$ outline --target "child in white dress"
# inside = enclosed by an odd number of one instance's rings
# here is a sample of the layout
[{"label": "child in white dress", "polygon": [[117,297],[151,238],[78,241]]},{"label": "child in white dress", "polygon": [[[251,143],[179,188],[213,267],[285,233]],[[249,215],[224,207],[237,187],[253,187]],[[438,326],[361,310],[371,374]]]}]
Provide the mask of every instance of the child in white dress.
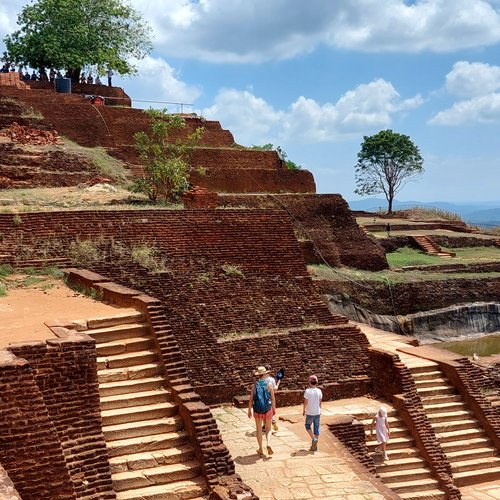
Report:
[{"label": "child in white dress", "polygon": [[390,431],[388,422],[387,417],[387,412],[386,408],[381,406],[373,419],[371,427],[371,434],[373,437],[373,428],[375,425],[376,437],[377,441],[380,446],[384,459],[388,461],[388,457],[386,449],[386,444],[389,439],[390,435]]}]

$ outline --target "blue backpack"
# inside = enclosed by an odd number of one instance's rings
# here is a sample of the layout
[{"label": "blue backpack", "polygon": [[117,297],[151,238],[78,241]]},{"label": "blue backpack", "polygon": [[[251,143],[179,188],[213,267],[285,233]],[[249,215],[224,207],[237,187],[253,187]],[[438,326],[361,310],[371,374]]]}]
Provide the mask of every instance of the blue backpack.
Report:
[{"label": "blue backpack", "polygon": [[267,413],[270,409],[272,405],[270,393],[268,389],[268,384],[266,380],[260,380],[256,382],[254,389],[253,408],[254,412],[261,414]]}]

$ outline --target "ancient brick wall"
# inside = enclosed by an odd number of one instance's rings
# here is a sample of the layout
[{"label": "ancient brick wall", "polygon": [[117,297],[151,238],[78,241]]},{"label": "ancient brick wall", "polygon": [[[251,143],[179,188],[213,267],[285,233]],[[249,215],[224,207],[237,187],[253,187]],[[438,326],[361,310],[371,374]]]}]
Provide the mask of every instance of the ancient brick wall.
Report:
[{"label": "ancient brick wall", "polygon": [[[255,151],[235,147],[233,135],[227,130],[223,130],[219,122],[207,120],[195,116],[185,115],[185,128],[171,134],[172,140],[182,139],[200,127],[204,129],[199,145],[203,148],[195,152],[190,164],[194,169],[200,165],[208,170],[203,175],[193,172],[191,183],[214,191],[227,192],[315,192],[315,184],[312,174],[305,170],[289,171],[280,166],[276,151]],[[0,90],[1,95],[15,98],[41,112],[47,121],[61,134],[82,145],[91,147],[100,146],[106,147],[110,153],[127,163],[134,173],[141,163],[134,145],[134,134],[149,128],[148,116],[141,110],[130,108],[116,108],[112,106],[92,106],[89,100],[78,94],[63,94],[49,93],[45,90],[20,91],[14,87],[2,86]]]},{"label": "ancient brick wall", "polygon": [[58,434],[52,421],[40,389],[35,380],[36,374],[28,362],[17,358],[5,350],[0,352],[0,463],[6,471],[23,499],[76,499],[75,491],[68,470]]},{"label": "ancient brick wall", "polygon": [[329,429],[346,447],[359,462],[367,468],[369,472],[377,476],[376,469],[373,458],[368,452],[366,441],[364,425],[351,416],[347,415],[343,416],[337,416],[329,421],[327,425]]},{"label": "ancient brick wall", "polygon": [[[320,374],[331,397],[338,397],[347,391],[363,395],[366,391],[366,338],[355,328],[345,326],[346,318],[331,315],[316,291],[304,265],[301,251],[288,216],[284,211],[260,210],[186,210],[182,211],[72,212],[55,212],[48,214],[21,214],[15,226],[10,215],[0,215],[0,231],[4,228],[6,236],[0,250],[10,249],[17,255],[23,255],[23,247],[39,244],[43,250],[42,240],[58,242],[54,247],[59,256],[67,254],[72,240],[90,238],[96,242],[102,236],[122,243],[143,242],[155,247],[165,262],[165,270],[159,274],[151,273],[128,259],[123,262],[113,257],[91,264],[92,269],[123,285],[138,289],[161,300],[172,330],[179,344],[189,376],[196,390],[208,401],[229,401],[241,391],[246,392],[255,366],[267,362],[274,366],[289,366],[287,388],[292,391],[302,391],[304,382],[303,366]],[[317,351],[318,344],[326,354],[323,359]],[[110,248],[103,248],[100,254],[105,256]]]},{"label": "ancient brick wall", "polygon": [[14,354],[27,360],[32,368],[35,382],[39,388],[51,422],[54,426],[65,457],[67,466],[77,497],[83,499],[110,499],[114,498],[105,442],[103,435],[98,388],[95,346],[94,340],[89,337],[85,339],[51,339],[47,341],[30,344],[13,344],[9,349]]},{"label": "ancient brick wall", "polygon": [[316,263],[322,263],[326,262],[330,265],[336,267],[343,265],[361,269],[376,270],[387,268],[385,253],[378,243],[368,238],[358,225],[345,200],[339,195],[328,195],[304,194],[300,196],[289,196],[285,195],[273,196],[251,196],[225,195],[220,197],[220,206],[246,206],[256,208],[280,208],[286,210],[292,220],[298,238],[313,241],[315,249]]}]

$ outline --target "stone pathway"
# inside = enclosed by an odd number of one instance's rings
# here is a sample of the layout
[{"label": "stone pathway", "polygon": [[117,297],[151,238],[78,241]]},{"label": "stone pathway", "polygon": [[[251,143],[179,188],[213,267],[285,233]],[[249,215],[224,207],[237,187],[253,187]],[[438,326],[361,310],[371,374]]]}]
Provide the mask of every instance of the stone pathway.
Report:
[{"label": "stone pathway", "polygon": [[[246,409],[225,406],[213,409],[213,414],[217,421],[225,443],[228,447],[236,464],[236,471],[248,485],[252,487],[261,500],[284,500],[321,498],[335,500],[345,499],[352,500],[386,499],[383,486],[351,460],[338,444],[332,442],[324,431],[320,439],[320,448],[318,452],[309,452],[310,440],[303,427],[303,418],[301,414],[301,407],[290,407],[279,410],[280,416],[288,421],[279,421],[279,430],[273,436],[272,447],[275,453],[270,457],[266,456],[261,458],[256,452],[255,425],[253,419],[248,419]],[[361,404],[367,401],[375,407],[379,403],[363,398],[357,398]],[[325,408],[327,414],[333,412]]]}]

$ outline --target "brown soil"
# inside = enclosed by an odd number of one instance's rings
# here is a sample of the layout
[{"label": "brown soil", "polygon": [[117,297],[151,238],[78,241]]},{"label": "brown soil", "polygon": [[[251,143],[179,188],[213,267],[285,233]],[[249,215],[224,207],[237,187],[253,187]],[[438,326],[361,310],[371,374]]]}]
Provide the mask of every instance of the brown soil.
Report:
[{"label": "brown soil", "polygon": [[72,320],[113,315],[124,310],[95,300],[69,289],[61,280],[47,277],[40,277],[44,280],[32,286],[21,286],[13,288],[9,286],[18,283],[27,277],[20,275],[12,275],[4,280],[9,288],[7,297],[0,297],[0,349],[13,342],[44,340],[55,336],[43,322],[57,319]]}]

